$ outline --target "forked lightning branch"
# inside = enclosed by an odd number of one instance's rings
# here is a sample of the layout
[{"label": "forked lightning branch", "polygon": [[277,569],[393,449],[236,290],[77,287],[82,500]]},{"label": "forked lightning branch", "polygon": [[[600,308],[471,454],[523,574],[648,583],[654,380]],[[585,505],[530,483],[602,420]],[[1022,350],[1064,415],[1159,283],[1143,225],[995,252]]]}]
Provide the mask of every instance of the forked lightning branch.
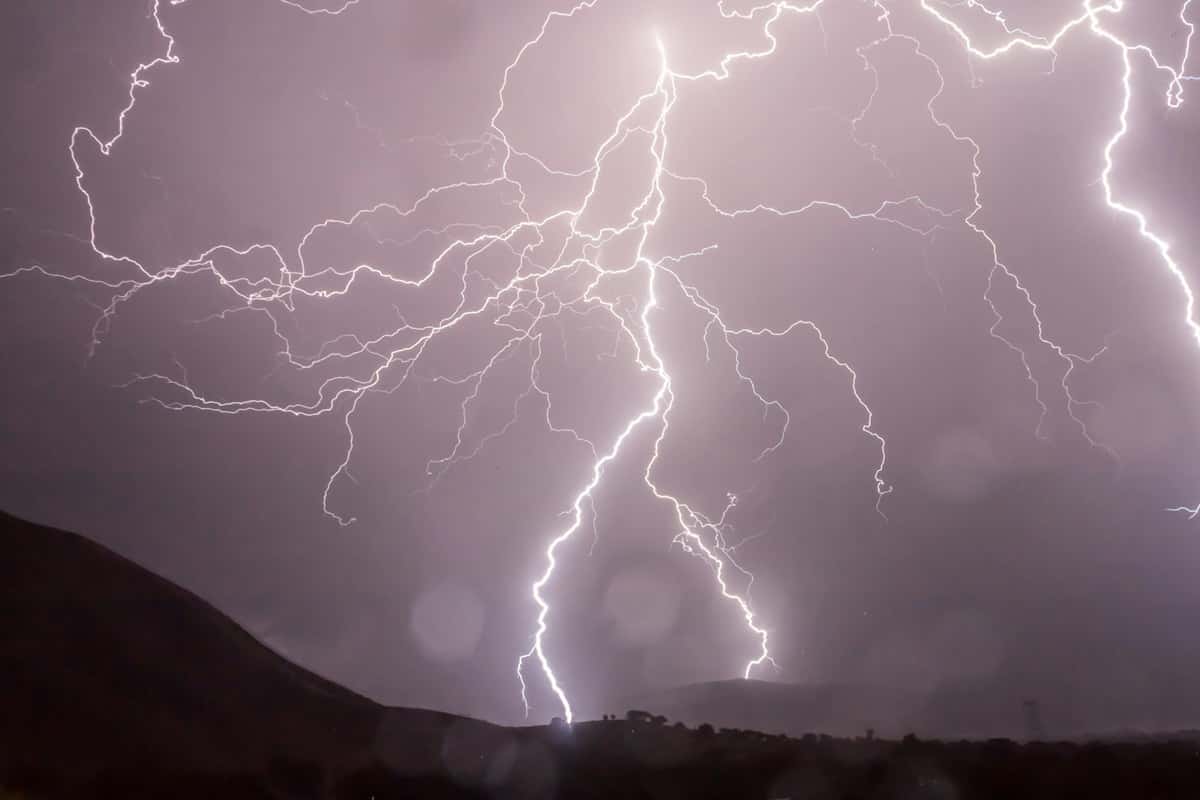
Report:
[{"label": "forked lightning branch", "polygon": [[[251,313],[267,318],[289,367],[324,375],[306,400],[283,404],[254,394],[232,400],[208,396],[183,370],[132,375],[128,384],[151,388],[153,402],[175,411],[341,418],[346,447],[322,494],[323,511],[345,526],[355,518],[331,504],[332,488],[347,477],[355,455],[356,411],[370,392],[398,392],[418,380],[434,343],[484,321],[503,333],[483,366],[436,376],[462,391],[458,428],[443,452],[427,462],[431,481],[490,446],[501,446],[528,397],[542,404],[546,428],[591,458],[585,482],[564,502],[566,523],[547,533],[540,574],[530,588],[535,625],[528,646],[517,646],[516,676],[527,715],[529,680],[544,680],[568,722],[573,719],[569,676],[557,673],[548,649],[554,615],[555,576],[564,545],[595,518],[596,492],[636,435],[652,441],[639,466],[646,493],[672,511],[674,542],[710,567],[716,592],[738,611],[752,640],[742,674],[748,678],[772,664],[768,623],[756,615],[750,592],[754,576],[737,561],[726,532],[738,498],[731,492],[724,507],[708,508],[662,487],[660,455],[668,444],[678,388],[660,342],[664,299],[687,303],[705,319],[703,347],[722,347],[731,355],[729,379],[747,387],[774,432],[758,459],[770,459],[787,438],[791,417],[786,405],[763,390],[743,363],[741,347],[755,338],[812,336],[845,385],[846,397],[861,413],[861,430],[879,451],[874,471],[864,477],[874,491],[876,511],[884,517],[889,485],[886,433],[875,428],[869,376],[860,375],[814,321],[802,317],[778,328],[726,318],[716,298],[707,296],[687,278],[687,261],[718,249],[715,243],[692,252],[664,254],[652,250],[652,232],[674,197],[700,197],[711,212],[734,221],[766,214],[785,220],[819,209],[835,212],[852,225],[883,225],[924,240],[940,229],[962,227],[986,243],[992,259],[983,300],[995,320],[990,331],[1022,365],[1041,415],[1034,434],[1040,436],[1051,402],[1061,403],[1087,443],[1116,457],[1086,426],[1070,383],[1074,371],[1103,354],[1103,342],[1092,353],[1070,353],[1047,335],[1036,299],[1004,260],[1004,245],[983,228],[982,155],[979,144],[938,115],[946,82],[941,66],[917,36],[898,28],[897,9],[918,12],[958,43],[969,60],[992,61],[1021,50],[1043,53],[1052,71],[1060,42],[1082,36],[1119,54],[1123,70],[1110,89],[1118,110],[1098,158],[1097,186],[1109,208],[1176,279],[1180,292],[1179,319],[1200,345],[1192,288],[1166,237],[1144,212],[1113,190],[1139,69],[1161,75],[1162,103],[1174,110],[1186,101],[1194,26],[1189,17],[1192,0],[1179,3],[1177,24],[1185,36],[1181,56],[1173,63],[1145,44],[1127,40],[1113,30],[1127,4],[1122,0],[1084,0],[1055,30],[1032,32],[1011,24],[1003,12],[970,0],[812,0],[806,3],[774,2],[737,10],[718,2],[714,19],[752,23],[758,30],[756,46],[727,52],[702,71],[678,71],[662,39],[648,36],[643,46],[657,49],[656,73],[646,75],[646,90],[615,120],[585,168],[565,172],[513,144],[502,123],[511,82],[526,56],[572,26],[588,26],[603,0],[589,0],[549,13],[497,78],[496,107],[477,141],[447,143],[454,151],[489,152],[493,166],[477,179],[429,187],[409,206],[375,203],[344,217],[318,220],[296,244],[219,242],[181,263],[152,264],[100,247],[96,204],[79,154],[109,156],[137,117],[137,103],[159,69],[184,67],[161,0],[155,0],[150,16],[163,45],[159,54],[139,64],[130,75],[126,102],[104,126],[74,128],[65,155],[73,164],[80,203],[88,210],[87,243],[105,271],[30,263],[3,277],[29,273],[78,284],[105,297],[92,329],[91,351],[102,345],[113,319],[133,297],[153,286],[191,276],[209,276],[231,300],[224,315]],[[744,62],[769,58],[787,44],[776,37],[779,20],[799,15],[822,27],[821,12],[841,3],[871,8],[872,25],[854,54],[875,78],[875,90],[850,125],[854,144],[880,160],[879,149],[859,137],[859,127],[879,93],[874,53],[883,43],[899,42],[934,70],[938,83],[923,109],[950,141],[971,147],[972,204],[966,209],[941,209],[916,194],[881,198],[869,208],[854,208],[827,200],[784,209],[763,203],[739,208],[720,205],[705,176],[684,174],[673,167],[668,132],[677,98],[702,83],[745,80]],[[563,422],[545,381],[542,343],[550,325],[567,314],[601,314],[620,336],[619,352],[656,384],[650,399],[625,421],[612,441],[596,441]],[[341,268],[311,261],[309,240],[327,230],[354,226],[380,217],[413,218],[435,198],[496,188],[514,191],[519,219],[510,225],[464,223],[420,231],[451,240],[408,278],[369,262]],[[431,322],[398,324],[376,337],[341,333],[307,356],[294,347],[281,322],[301,298],[315,302],[366,291],[365,283],[382,281],[403,292],[422,293],[457,268],[459,290],[448,312]],[[596,228],[586,223],[614,154],[626,147],[643,147],[652,166],[619,224]],[[1004,316],[992,294],[1001,283],[1015,287],[1034,320],[1036,340],[1063,362],[1066,371],[1055,388],[1041,386],[1027,350],[999,332]],[[468,429],[493,371],[522,352],[531,360],[527,385],[511,402],[511,418],[471,443]],[[540,215],[531,212],[522,175],[532,169],[543,175],[583,180],[587,188],[577,202]],[[472,263],[498,251],[514,257],[523,267],[500,281],[473,271]],[[245,278],[222,264],[250,255],[269,257],[278,267],[277,277]],[[362,0],[317,10],[292,0],[278,0],[294,12],[326,17],[353,13]],[[962,18],[968,12],[986,21],[989,47],[976,43]],[[631,244],[624,264],[597,257],[607,244]],[[928,225],[914,225],[904,208],[921,209]],[[1200,505],[1170,509],[1200,516]],[[483,281],[488,287],[482,295],[467,288]]]}]

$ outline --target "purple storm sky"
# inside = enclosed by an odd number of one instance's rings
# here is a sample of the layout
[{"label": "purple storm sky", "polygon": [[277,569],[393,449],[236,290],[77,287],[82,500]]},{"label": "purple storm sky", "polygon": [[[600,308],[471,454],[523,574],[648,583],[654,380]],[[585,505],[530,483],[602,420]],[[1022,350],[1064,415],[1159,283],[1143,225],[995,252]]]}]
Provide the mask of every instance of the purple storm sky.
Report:
[{"label": "purple storm sky", "polygon": [[[1184,79],[1200,6],[1184,0],[877,1],[541,3],[225,0],[14,3],[0,9],[0,87],[8,113],[0,182],[0,508],[83,533],[202,595],[288,657],[383,702],[439,708],[509,723],[526,719],[516,664],[536,642],[539,577],[548,629],[523,669],[532,721],[564,713],[538,656],[545,656],[577,716],[598,716],[620,698],[743,673],[769,631],[769,656],[750,671],[765,681],[881,684],[921,694],[959,685],[1009,698],[1044,697],[1065,728],[1170,727],[1199,723],[1200,519],[1166,509],[1200,503],[1200,357],[1181,280],[1200,280],[1200,83]],[[1143,214],[1157,244],[1119,204]]]}]

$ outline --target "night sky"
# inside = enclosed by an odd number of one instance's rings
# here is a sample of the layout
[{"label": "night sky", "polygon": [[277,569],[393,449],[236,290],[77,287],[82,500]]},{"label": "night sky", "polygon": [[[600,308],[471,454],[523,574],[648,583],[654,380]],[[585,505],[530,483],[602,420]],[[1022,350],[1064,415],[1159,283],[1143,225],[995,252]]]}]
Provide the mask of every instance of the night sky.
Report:
[{"label": "night sky", "polygon": [[[1112,149],[1114,198],[1142,212],[1192,285],[1200,285],[1200,82],[1173,84],[1200,13],[1181,0],[1142,0],[1075,24],[1050,51],[1018,46],[992,59],[969,56],[951,21],[981,50],[1053,33],[1087,14],[1077,0],[995,2],[991,8],[930,0],[824,0],[815,11],[715,2],[497,3],[366,0],[318,14],[320,0],[188,0],[156,11],[179,62],[150,67],[116,138],[134,68],[168,53],[149,2],[8,0],[0,11],[0,85],[6,116],[0,189],[0,508],[87,535],[205,597],[285,656],[383,702],[443,709],[508,723],[526,719],[515,667],[538,625],[531,585],[546,570],[546,544],[573,525],[574,502],[631,421],[643,416],[602,471],[542,593],[551,605],[543,647],[578,716],[598,716],[619,699],[685,683],[739,677],[760,646],[735,602],[721,596],[711,564],[681,547],[673,496],[694,512],[686,521],[721,563],[732,594],[747,598],[776,663],[751,670],[760,680],[884,685],[922,694],[955,685],[1006,698],[1040,697],[1050,726],[1100,729],[1200,725],[1200,521],[1166,509],[1200,503],[1200,347],[1188,326],[1186,294],[1136,220],[1105,202],[1105,148],[1121,128],[1125,41],[1132,70],[1127,134]],[[534,657],[524,668],[533,722],[563,713]]]}]

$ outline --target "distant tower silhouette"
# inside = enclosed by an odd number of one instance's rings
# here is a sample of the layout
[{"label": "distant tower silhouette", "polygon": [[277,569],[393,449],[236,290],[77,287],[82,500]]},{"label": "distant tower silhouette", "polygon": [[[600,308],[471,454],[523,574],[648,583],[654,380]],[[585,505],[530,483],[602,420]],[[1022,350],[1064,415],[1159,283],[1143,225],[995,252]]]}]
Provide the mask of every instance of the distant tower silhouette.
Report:
[{"label": "distant tower silhouette", "polygon": [[1024,701],[1024,706],[1026,737],[1027,741],[1037,741],[1044,740],[1045,734],[1038,701],[1033,699]]}]

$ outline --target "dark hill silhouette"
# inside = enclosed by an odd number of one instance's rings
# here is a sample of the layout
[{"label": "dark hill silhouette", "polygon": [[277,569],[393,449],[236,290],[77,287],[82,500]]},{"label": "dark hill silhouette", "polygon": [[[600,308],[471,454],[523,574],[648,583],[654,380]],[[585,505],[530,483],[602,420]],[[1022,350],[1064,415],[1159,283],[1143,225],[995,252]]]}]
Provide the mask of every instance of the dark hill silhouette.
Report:
[{"label": "dark hill silhouette", "polygon": [[927,738],[982,739],[997,737],[1023,738],[1022,695],[994,685],[947,684],[925,694],[882,686],[854,684],[801,684],[735,679],[687,685],[622,701],[619,705],[640,706],[693,725],[705,720],[719,727],[746,728],[798,736],[812,731],[838,736],[859,736],[869,727],[881,736],[898,738],[911,732]]},{"label": "dark hill silhouette", "polygon": [[[1096,738],[1097,732],[1129,730],[1139,731],[1184,730],[1200,718],[1200,693],[1192,683],[1178,683],[1131,695],[1118,705],[1100,695],[1100,689],[1072,683],[1070,674],[1044,682],[1034,690],[1004,676],[988,679],[948,681],[922,693],[880,686],[848,684],[795,684],[740,679],[693,684],[617,700],[616,706],[642,708],[691,724],[707,721],[719,727],[746,728],[798,736],[811,731],[840,736],[858,736],[870,727],[882,737],[900,737],[911,732],[925,738],[955,739],[1026,738],[1028,727],[1024,701],[1032,697],[1041,699],[1050,736],[1080,740]],[[1164,697],[1169,691],[1175,699],[1174,707],[1165,708]]]},{"label": "dark hill silhouette", "polygon": [[235,767],[278,749],[299,753],[351,753],[367,746],[379,708],[366,699],[283,660],[224,615],[198,597],[80,536],[0,515],[0,671],[4,687],[4,713],[0,715],[0,757],[14,760],[54,752],[79,767],[135,759],[186,767]]},{"label": "dark hill silhouette", "polygon": [[913,724],[922,706],[922,697],[910,693],[881,687],[846,685],[807,685],[740,679],[692,684],[623,700],[618,706],[644,708],[691,725],[708,722],[717,727],[750,729],[793,736],[816,732],[837,736],[859,736],[870,727],[882,736],[900,737],[915,730],[925,736],[930,732],[916,729]]},{"label": "dark hill silhouette", "polygon": [[[670,722],[655,713],[633,712],[625,719],[511,729],[431,711],[385,708],[284,660],[203,600],[79,536],[0,515],[0,799],[237,800],[241,798],[367,800],[467,798],[517,800],[607,800],[611,798],[714,800],[805,798],[809,800],[970,800],[974,798],[1200,798],[1200,750],[1195,739],[1095,745],[1039,744],[1023,747],[1009,741],[945,743],[868,737],[844,740],[810,734],[801,739]],[[799,713],[832,715],[847,700],[881,709],[880,701],[853,689],[795,694],[794,687],[752,685],[763,701],[745,710],[759,720],[771,702]],[[748,686],[717,684],[719,704]],[[693,687],[681,690],[678,700],[696,703]]]},{"label": "dark hill silhouette", "polygon": [[[282,658],[204,600],[81,536],[24,521],[0,512],[0,767],[6,774],[29,767],[82,776],[117,765],[136,764],[160,770],[259,770],[273,758],[313,761],[330,768],[356,764],[390,749],[415,772],[438,765],[441,732],[456,729],[486,730],[492,727],[433,711],[387,709]],[[433,741],[432,750],[413,745]]]}]

